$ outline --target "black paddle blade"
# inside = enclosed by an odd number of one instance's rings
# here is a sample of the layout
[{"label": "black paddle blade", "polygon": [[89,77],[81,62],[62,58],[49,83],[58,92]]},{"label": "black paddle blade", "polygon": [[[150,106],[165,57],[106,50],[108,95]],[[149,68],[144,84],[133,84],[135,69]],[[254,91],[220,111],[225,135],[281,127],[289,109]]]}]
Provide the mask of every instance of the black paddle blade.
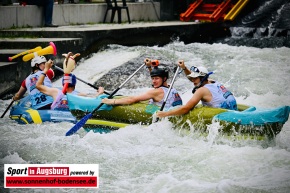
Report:
[{"label": "black paddle blade", "polygon": [[90,117],[91,119],[92,113],[89,113],[89,114],[85,116],[70,129],[66,134],[66,136],[68,136],[72,135],[78,131],[84,124],[85,126],[85,124]]}]

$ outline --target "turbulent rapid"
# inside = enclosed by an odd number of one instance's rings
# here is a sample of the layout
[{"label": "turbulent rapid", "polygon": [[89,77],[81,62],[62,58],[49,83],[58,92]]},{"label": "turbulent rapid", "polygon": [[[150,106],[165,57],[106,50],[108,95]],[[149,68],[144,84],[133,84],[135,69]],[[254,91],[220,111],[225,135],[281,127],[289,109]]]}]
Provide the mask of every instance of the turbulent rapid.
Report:
[{"label": "turbulent rapid", "polygon": [[[219,123],[208,125],[208,136],[200,136],[194,130],[190,133],[185,134],[175,127],[166,119],[148,126],[132,125],[107,134],[88,132],[80,129],[76,135],[65,137],[65,133],[75,124],[69,123],[44,123],[40,125],[20,125],[9,119],[8,112],[4,118],[0,120],[0,142],[1,184],[3,184],[3,164],[99,164],[100,174],[100,185],[98,190],[88,189],[13,189],[9,192],[51,192],[55,193],[66,192],[145,192],[164,192],[232,193],[272,192],[281,193],[290,192],[290,121],[286,122],[282,130],[274,140],[270,141],[242,140],[232,140],[218,135]],[[179,59],[183,59],[187,67],[193,66],[204,66],[215,73],[210,77],[219,81],[232,91],[237,99],[238,103],[268,108],[290,105],[290,48],[259,48],[240,46],[231,46],[224,44],[203,44],[199,43],[185,44],[177,40],[163,47],[147,47],[143,46],[127,47],[116,45],[111,45],[106,49],[94,54],[89,58],[81,60],[73,73],[78,77],[97,86],[103,86],[108,90],[114,90],[132,73],[140,66],[145,58],[158,59],[162,63],[170,68],[172,77],[174,67]],[[151,88],[151,82],[148,70],[144,68],[125,85],[118,93],[124,95],[133,95],[141,93]],[[181,93],[183,101],[187,102],[190,98],[193,85],[182,72],[177,77],[174,87]],[[83,83],[78,81],[76,89],[82,92],[95,93],[94,89]],[[0,108],[1,115],[11,101],[1,99]],[[54,80],[54,86],[61,86],[61,80]],[[8,191],[1,188],[1,192]]]}]

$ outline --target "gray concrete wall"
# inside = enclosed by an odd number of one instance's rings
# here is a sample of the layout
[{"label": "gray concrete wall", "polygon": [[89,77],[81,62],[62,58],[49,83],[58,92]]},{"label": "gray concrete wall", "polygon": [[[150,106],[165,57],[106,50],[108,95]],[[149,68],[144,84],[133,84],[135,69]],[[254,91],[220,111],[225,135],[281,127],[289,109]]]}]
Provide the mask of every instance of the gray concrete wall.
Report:
[{"label": "gray concrete wall", "polygon": [[[16,63],[1,63],[1,52],[3,49],[21,49],[28,50],[40,46],[43,48],[47,47],[50,41],[54,42],[58,52],[56,56],[47,56],[55,58],[56,64],[61,66],[63,58],[60,54],[69,52],[78,53],[82,55],[77,60],[103,49],[109,44],[117,44],[127,46],[136,46],[140,45],[151,46],[162,46],[167,44],[178,37],[178,39],[186,44],[193,42],[211,42],[215,39],[219,39],[227,36],[227,30],[219,23],[206,23],[184,22],[176,21],[174,22],[141,22],[118,24],[103,24],[61,27],[57,28],[28,28],[8,30],[0,30],[0,36],[7,37],[0,40],[0,98],[5,97],[12,93],[16,93],[22,81],[30,72],[30,62],[23,62],[21,56],[14,60]],[[7,58],[23,51],[16,51],[12,54],[7,54],[2,56],[3,61],[7,61]],[[16,38],[19,37],[32,37],[30,38]]]},{"label": "gray concrete wall", "polygon": [[[54,4],[53,21],[54,23],[61,26],[69,25],[90,24],[102,23],[104,18],[105,12],[107,7],[105,3],[100,3],[96,4]],[[22,6],[16,5],[12,5],[10,6],[0,6],[0,29],[16,28],[23,27],[38,27],[43,25],[42,7],[31,5]],[[126,3],[128,4],[131,21],[159,21],[160,15],[160,3],[145,2],[143,3]],[[122,13],[122,22],[127,22],[127,17],[126,12],[123,8]],[[109,10],[107,17],[106,22],[110,22],[111,12]],[[116,14],[114,22],[117,22],[117,16]]]}]

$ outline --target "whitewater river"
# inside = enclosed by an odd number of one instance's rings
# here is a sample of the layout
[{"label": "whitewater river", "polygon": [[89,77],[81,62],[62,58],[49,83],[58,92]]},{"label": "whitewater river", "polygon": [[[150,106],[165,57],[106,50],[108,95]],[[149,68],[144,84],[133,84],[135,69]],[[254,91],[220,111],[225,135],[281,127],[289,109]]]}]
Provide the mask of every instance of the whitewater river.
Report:
[{"label": "whitewater river", "polygon": [[[290,121],[286,122],[281,132],[272,142],[263,142],[251,140],[235,141],[221,138],[215,132],[207,137],[198,137],[195,133],[185,136],[174,130],[170,122],[164,120],[146,127],[133,125],[107,134],[87,133],[82,129],[75,135],[65,138],[65,133],[75,124],[69,123],[46,123],[39,125],[20,125],[9,119],[8,114],[0,122],[0,160],[1,168],[0,175],[3,179],[3,164],[7,163],[14,164],[42,163],[57,164],[99,164],[100,170],[99,190],[89,189],[12,189],[9,192],[61,193],[66,192],[75,193],[89,192],[148,193],[258,193],[285,193],[290,192]],[[290,48],[264,49],[248,47],[237,47],[220,44],[205,44],[195,43],[186,45],[177,41],[163,47],[125,47],[113,45],[104,50],[94,54],[90,58],[81,61],[74,72],[78,77],[91,83],[98,81],[103,75],[107,74],[105,89],[112,90],[122,83],[121,75],[109,70],[120,69],[119,73],[130,74],[141,65],[145,57],[157,58],[172,67],[178,59],[184,59],[187,66],[196,65],[203,65],[215,73],[211,77],[225,84],[235,95],[239,103],[268,108],[290,105]],[[130,95],[140,93],[150,88],[150,78],[146,69],[142,69],[139,75],[134,77],[119,93],[125,95]],[[179,74],[174,85],[180,92],[185,103],[191,96],[192,85],[183,74]],[[88,92],[96,92],[85,84],[78,82],[77,90]],[[11,100],[1,100],[0,105],[0,113],[4,112]],[[209,131],[218,130],[218,125],[209,125]],[[55,80],[54,84],[60,87],[60,80]],[[129,65],[135,63],[134,68]],[[0,189],[1,192],[9,190]]]}]

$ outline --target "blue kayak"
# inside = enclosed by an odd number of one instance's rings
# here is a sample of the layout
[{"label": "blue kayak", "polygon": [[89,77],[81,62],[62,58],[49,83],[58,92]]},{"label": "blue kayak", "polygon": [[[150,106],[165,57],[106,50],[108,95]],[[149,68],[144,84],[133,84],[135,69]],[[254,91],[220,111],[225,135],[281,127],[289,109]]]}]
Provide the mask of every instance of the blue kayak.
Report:
[{"label": "blue kayak", "polygon": [[[200,105],[193,109],[187,114],[180,116],[175,116],[167,118],[174,124],[174,127],[178,129],[197,130],[204,132],[207,132],[207,126],[216,121],[220,122],[222,126],[220,132],[232,135],[268,136],[272,137],[277,135],[281,131],[284,124],[288,120],[290,108],[289,106],[283,106],[275,108],[258,108],[256,107],[238,104],[238,111],[227,110],[218,108],[204,107]],[[10,118],[21,124],[39,124],[43,122],[70,122],[75,123],[97,107],[101,103],[101,99],[106,96],[104,95],[94,98],[83,97],[71,94],[67,94],[68,97],[69,111],[51,110],[38,110],[31,108],[29,95],[18,101],[15,104],[11,109],[10,114]],[[144,101],[130,105],[122,105],[116,106],[104,105],[97,111],[96,111],[83,127],[87,130],[92,129],[99,129],[114,130],[133,124],[147,125],[152,123],[152,116],[155,111],[160,109],[156,106],[148,105],[148,101]],[[122,95],[115,98],[123,97]]]},{"label": "blue kayak", "polygon": [[14,106],[11,108],[9,117],[14,120],[21,124],[39,124],[43,122],[70,122],[75,123],[77,122],[76,118],[72,115],[70,111],[50,110],[49,109],[45,110],[38,110],[31,108],[30,97],[28,94],[27,96],[16,102]]},{"label": "blue kayak", "polygon": [[262,126],[266,124],[276,123],[280,123],[284,124],[288,119],[289,116],[290,106],[281,106],[283,107],[273,108],[263,108],[251,107],[243,111],[230,111],[230,110],[226,112],[218,114],[219,115],[214,116],[214,119],[222,121],[225,121],[234,123],[242,125],[251,125]]}]

